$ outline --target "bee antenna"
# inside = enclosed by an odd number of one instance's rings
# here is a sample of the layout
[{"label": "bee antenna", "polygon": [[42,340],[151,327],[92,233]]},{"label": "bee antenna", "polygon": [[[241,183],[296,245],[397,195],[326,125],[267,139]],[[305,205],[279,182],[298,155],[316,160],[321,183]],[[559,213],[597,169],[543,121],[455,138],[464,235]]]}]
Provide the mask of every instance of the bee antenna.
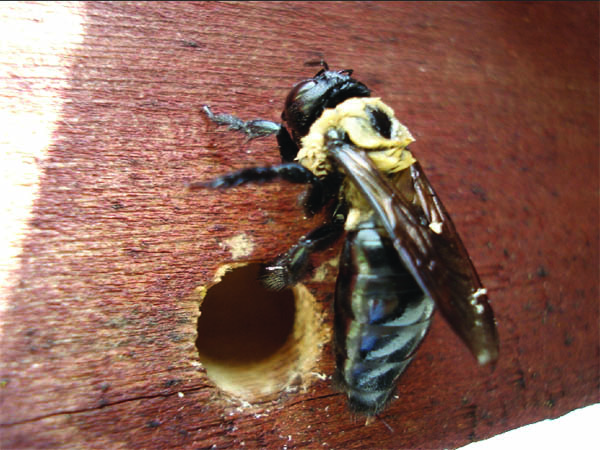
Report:
[{"label": "bee antenna", "polygon": [[326,61],[321,57],[319,60],[308,61],[304,63],[305,66],[309,66],[311,67],[318,66],[323,67],[325,71],[329,71],[329,67]]}]

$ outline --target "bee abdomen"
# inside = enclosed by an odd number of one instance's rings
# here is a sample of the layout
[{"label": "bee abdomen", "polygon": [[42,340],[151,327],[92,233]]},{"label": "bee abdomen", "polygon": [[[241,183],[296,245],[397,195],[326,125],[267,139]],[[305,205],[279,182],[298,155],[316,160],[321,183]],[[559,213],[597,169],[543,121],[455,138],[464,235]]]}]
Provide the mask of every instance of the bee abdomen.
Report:
[{"label": "bee abdomen", "polygon": [[347,393],[350,406],[354,411],[375,415],[384,407],[394,391],[395,382],[411,361],[413,355],[429,328],[434,306],[432,300],[425,295],[401,262],[390,240],[383,231],[372,223],[365,223],[357,231],[349,232],[340,261],[340,269],[336,290],[335,314],[336,324],[337,381]]}]

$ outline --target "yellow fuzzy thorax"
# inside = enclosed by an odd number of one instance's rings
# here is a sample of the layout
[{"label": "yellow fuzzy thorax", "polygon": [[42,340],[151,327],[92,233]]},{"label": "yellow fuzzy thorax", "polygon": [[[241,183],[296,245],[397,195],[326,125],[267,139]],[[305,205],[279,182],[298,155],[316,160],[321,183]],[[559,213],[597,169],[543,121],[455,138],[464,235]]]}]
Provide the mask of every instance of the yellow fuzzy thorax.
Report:
[{"label": "yellow fuzzy thorax", "polygon": [[[325,144],[325,136],[328,130],[333,128],[342,129],[356,146],[368,152],[369,156],[379,170],[386,174],[396,173],[407,168],[416,161],[406,148],[414,139],[408,129],[395,118],[393,110],[378,98],[351,98],[338,105],[333,109],[326,109],[318,120],[314,122],[308,133],[301,141],[302,146],[296,158],[298,162],[321,178],[333,170],[329,161]],[[374,129],[367,112],[367,107],[375,108],[383,112],[391,119],[391,131],[389,140],[382,136]]]}]

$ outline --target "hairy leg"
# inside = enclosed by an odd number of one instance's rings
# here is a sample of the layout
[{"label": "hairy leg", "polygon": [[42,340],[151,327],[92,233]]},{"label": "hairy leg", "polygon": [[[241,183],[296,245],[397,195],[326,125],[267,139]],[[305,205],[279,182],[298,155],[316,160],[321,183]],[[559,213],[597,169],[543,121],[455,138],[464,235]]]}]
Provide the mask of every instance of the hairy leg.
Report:
[{"label": "hairy leg", "polygon": [[336,241],[343,234],[346,213],[345,206],[340,204],[335,210],[330,222],[324,224],[316,228],[303,237],[293,246],[287,251],[265,265],[262,270],[261,280],[268,289],[279,290],[292,286],[302,279],[312,268],[310,258],[313,253],[324,250]]},{"label": "hairy leg", "polygon": [[258,183],[282,180],[297,184],[310,184],[310,189],[304,200],[304,207],[306,215],[311,216],[320,211],[325,204],[336,194],[339,187],[339,180],[333,177],[321,179],[316,176],[309,170],[303,166],[297,163],[287,163],[275,166],[247,168],[221,176],[210,181],[199,181],[188,183],[187,190],[199,190],[209,188],[228,188],[237,186],[248,183]]},{"label": "hairy leg", "polygon": [[292,162],[298,152],[298,147],[289,134],[288,130],[280,123],[275,122],[262,119],[257,119],[248,121],[244,121],[237,117],[229,114],[214,114],[210,108],[205,105],[203,110],[209,119],[219,125],[225,125],[231,130],[242,132],[247,136],[249,140],[261,137],[269,136],[275,134],[278,142],[281,157],[283,162]]}]

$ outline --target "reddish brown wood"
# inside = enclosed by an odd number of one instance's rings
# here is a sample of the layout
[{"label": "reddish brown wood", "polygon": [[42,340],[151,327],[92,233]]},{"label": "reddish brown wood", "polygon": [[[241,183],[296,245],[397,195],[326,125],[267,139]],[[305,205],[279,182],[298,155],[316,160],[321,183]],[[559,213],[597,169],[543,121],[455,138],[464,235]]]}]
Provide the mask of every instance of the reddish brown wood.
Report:
[{"label": "reddish brown wood", "polygon": [[[172,448],[177,447],[361,448],[453,447],[599,401],[598,257],[599,39],[599,3],[546,4],[240,3],[152,3],[12,4],[1,9],[2,23],[25,24],[33,31],[3,53],[2,95],[5,114],[33,113],[26,132],[36,131],[47,100],[62,104],[47,155],[34,162],[42,171],[33,206],[21,202],[8,216],[22,223],[22,235],[11,237],[19,252],[4,266],[7,281],[0,317],[0,447]],[[183,183],[246,166],[277,163],[278,155],[272,139],[244,143],[241,137],[216,131],[199,113],[202,103],[249,118],[279,118],[283,99],[292,84],[315,71],[302,64],[323,55],[333,68],[349,68],[391,106],[418,139],[412,148],[447,206],[492,297],[501,339],[501,357],[494,372],[479,368],[440,317],[398,388],[398,398],[382,416],[395,430],[392,434],[378,421],[369,426],[351,414],[328,380],[313,383],[305,393],[283,393],[275,399],[248,409],[226,401],[198,367],[195,342],[198,307],[191,291],[211,280],[218,265],[232,259],[223,241],[245,230],[258,245],[248,259],[265,260],[292,243],[315,222],[303,221],[295,198],[303,189],[281,185],[188,195]],[[54,38],[44,27],[60,12],[82,21],[82,40],[64,55],[43,43]],[[324,282],[308,284],[326,310],[335,277],[331,272]],[[332,374],[333,363],[329,347],[318,364],[320,372]],[[27,153],[28,148],[9,148],[11,158]],[[56,67],[65,69],[62,77],[53,76]],[[14,131],[6,121],[3,137]],[[20,188],[33,181],[16,178]]]}]

